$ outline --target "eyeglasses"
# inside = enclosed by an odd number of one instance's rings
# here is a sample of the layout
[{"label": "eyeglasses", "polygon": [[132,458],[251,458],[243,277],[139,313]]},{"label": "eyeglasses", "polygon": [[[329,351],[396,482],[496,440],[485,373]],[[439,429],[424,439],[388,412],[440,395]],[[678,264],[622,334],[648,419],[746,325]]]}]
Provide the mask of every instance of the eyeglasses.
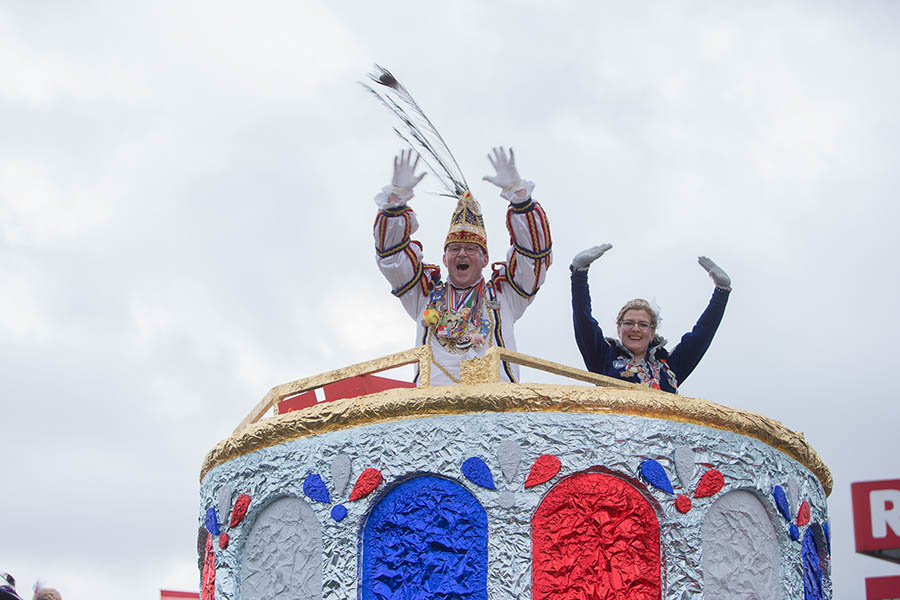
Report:
[{"label": "eyeglasses", "polygon": [[637,327],[642,331],[646,331],[652,329],[651,323],[644,321],[623,320],[619,325],[624,329],[631,329]]},{"label": "eyeglasses", "polygon": [[452,255],[457,255],[461,253],[464,253],[468,255],[476,255],[482,252],[481,248],[475,245],[468,246],[456,245],[451,245],[446,248],[446,252]]}]

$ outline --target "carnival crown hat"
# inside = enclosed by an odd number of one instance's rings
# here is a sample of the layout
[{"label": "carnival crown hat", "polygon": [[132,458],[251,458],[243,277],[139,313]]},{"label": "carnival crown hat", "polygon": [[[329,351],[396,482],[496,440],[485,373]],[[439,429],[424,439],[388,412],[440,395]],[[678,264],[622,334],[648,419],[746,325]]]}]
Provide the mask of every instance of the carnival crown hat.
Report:
[{"label": "carnival crown hat", "polygon": [[444,243],[444,248],[453,243],[470,243],[478,245],[487,255],[486,231],[480,206],[470,192],[466,191],[459,199],[456,207],[451,217],[449,230]]},{"label": "carnival crown hat", "polygon": [[361,84],[375,96],[400,120],[403,128],[394,128],[395,133],[421,156],[430,172],[435,175],[445,190],[441,195],[456,198],[457,205],[450,219],[450,225],[444,247],[455,242],[476,244],[487,254],[486,232],[480,206],[470,192],[464,176],[454,156],[434,125],[408,91],[391,72],[376,64],[376,72],[368,75],[369,79],[376,84],[375,88],[365,83]]}]

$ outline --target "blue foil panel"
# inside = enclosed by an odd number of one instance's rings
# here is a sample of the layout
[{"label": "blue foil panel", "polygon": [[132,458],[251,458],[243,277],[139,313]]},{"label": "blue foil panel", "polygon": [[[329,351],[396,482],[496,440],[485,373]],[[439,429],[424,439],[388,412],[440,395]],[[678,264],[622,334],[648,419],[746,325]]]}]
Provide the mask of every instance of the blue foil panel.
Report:
[{"label": "blue foil panel", "polygon": [[640,466],[640,472],[642,477],[653,486],[669,494],[674,494],[674,490],[663,467],[655,460],[649,459],[642,462]]},{"label": "blue foil panel", "polygon": [[319,474],[314,473],[306,476],[303,485],[303,492],[312,500],[325,503],[330,503],[330,499],[329,494],[324,482]]},{"label": "blue foil panel", "polygon": [[830,542],[831,544],[830,527],[827,521],[823,523],[823,527],[825,538],[827,550],[830,556],[831,552],[831,547]]},{"label": "blue foil panel", "polygon": [[482,506],[470,492],[454,481],[431,475],[422,475],[405,481],[393,487],[374,507],[363,525],[362,544],[362,600],[487,600],[487,515]]},{"label": "blue foil panel", "polygon": [[205,526],[209,533],[213,535],[219,535],[218,521],[216,509],[214,507],[210,507],[206,513],[205,522]]},{"label": "blue foil panel", "polygon": [[799,530],[796,525],[792,523],[789,528],[789,534],[792,540],[799,541],[800,537]]},{"label": "blue foil panel", "polygon": [[470,481],[475,484],[490,490],[496,489],[492,475],[489,468],[481,457],[470,457],[461,464],[461,470],[464,476]]},{"label": "blue foil panel", "polygon": [[825,598],[822,587],[822,572],[816,545],[815,535],[812,528],[808,528],[803,537],[801,553],[801,557],[803,569],[803,588],[804,600],[823,600]]}]

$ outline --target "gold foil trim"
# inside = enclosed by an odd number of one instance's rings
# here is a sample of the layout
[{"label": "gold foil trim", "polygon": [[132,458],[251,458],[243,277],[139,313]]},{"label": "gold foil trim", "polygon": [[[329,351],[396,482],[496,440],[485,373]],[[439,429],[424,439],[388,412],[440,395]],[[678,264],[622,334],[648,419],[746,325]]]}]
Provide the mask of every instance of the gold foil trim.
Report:
[{"label": "gold foil trim", "polygon": [[206,456],[201,469],[200,480],[215,466],[251,452],[294,439],[378,423],[435,416],[491,412],[547,412],[613,414],[656,418],[705,426],[755,438],[797,460],[818,477],[827,496],[832,490],[832,476],[825,464],[800,433],[789,430],[779,422],[751,412],[730,408],[709,401],[646,389],[622,389],[577,385],[487,383],[477,385],[463,384],[451,386],[393,389],[366,396],[328,402],[254,423],[216,445]]},{"label": "gold foil trim", "polygon": [[460,382],[466,384],[474,384],[492,382],[499,382],[499,377],[500,363],[495,353],[487,354],[483,357],[460,361]]},{"label": "gold foil trim", "polygon": [[[234,430],[235,434],[264,417],[273,408],[278,412],[278,403],[284,399],[343,379],[370,374],[417,362],[419,374],[418,387],[430,386],[430,371],[434,360],[430,344],[417,347],[379,358],[280,385],[271,389]],[[493,346],[487,349],[484,357],[473,362],[463,361],[461,365],[462,381],[466,383],[487,383],[500,381],[500,365],[502,360],[587,382],[603,386],[646,389],[631,383],[545,360],[499,347]]]},{"label": "gold foil trim", "polygon": [[235,435],[250,425],[257,422],[273,407],[277,409],[277,403],[288,397],[338,381],[352,377],[370,374],[417,362],[419,369],[419,387],[430,386],[430,368],[432,357],[430,346],[419,346],[414,348],[372,360],[342,368],[310,377],[279,385],[271,389],[234,430]]},{"label": "gold foil trim", "polygon": [[490,377],[482,380],[477,383],[500,382],[500,362],[505,361],[528,367],[605,387],[609,387],[649,391],[648,387],[619,379],[575,368],[500,347],[495,346],[488,349],[485,357],[493,359],[491,363],[495,368]]}]

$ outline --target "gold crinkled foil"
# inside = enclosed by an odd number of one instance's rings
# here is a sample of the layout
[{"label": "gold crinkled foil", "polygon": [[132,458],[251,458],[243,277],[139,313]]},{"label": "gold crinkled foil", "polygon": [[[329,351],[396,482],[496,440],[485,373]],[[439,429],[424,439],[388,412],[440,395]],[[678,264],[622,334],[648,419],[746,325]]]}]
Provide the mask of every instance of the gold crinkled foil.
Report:
[{"label": "gold crinkled foil", "polygon": [[435,416],[474,413],[526,412],[603,413],[647,417],[706,426],[755,438],[797,460],[819,479],[827,496],[833,487],[831,473],[814,449],[806,442],[802,434],[789,430],[779,422],[751,412],[726,407],[706,400],[643,389],[619,389],[577,385],[486,383],[486,384],[394,389],[356,398],[343,399],[276,416],[253,424],[217,444],[205,457],[200,474],[200,480],[215,466],[251,452],[297,438],[384,422]]}]

